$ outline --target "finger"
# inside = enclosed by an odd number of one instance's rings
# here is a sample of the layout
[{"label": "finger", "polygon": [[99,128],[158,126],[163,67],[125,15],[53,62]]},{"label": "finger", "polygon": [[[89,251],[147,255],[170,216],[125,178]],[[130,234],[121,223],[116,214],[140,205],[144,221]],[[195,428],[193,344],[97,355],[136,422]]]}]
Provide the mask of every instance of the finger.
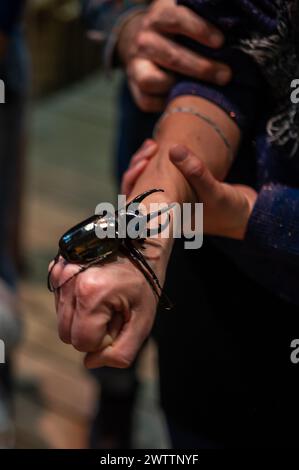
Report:
[{"label": "finger", "polygon": [[141,92],[152,95],[164,95],[168,93],[175,82],[173,74],[168,73],[160,68],[151,61],[139,57],[130,61],[129,65],[127,68],[127,73],[128,77],[136,83]]},{"label": "finger", "polygon": [[71,327],[71,343],[75,349],[81,352],[89,352],[98,351],[100,348],[108,346],[103,342],[106,336],[106,342],[107,340],[107,333],[112,338],[108,331],[108,326],[112,313],[105,310],[105,307],[101,306],[102,310],[95,312],[91,315],[87,313],[86,315],[78,315],[78,312],[74,315]]},{"label": "finger", "polygon": [[60,278],[62,272],[64,267],[65,261],[61,256],[60,256],[57,262],[54,260],[50,263],[48,269],[48,273],[50,273],[50,281],[53,288],[57,288],[59,286]]},{"label": "finger", "polygon": [[209,47],[218,48],[222,46],[225,38],[221,31],[204,19],[200,17],[190,9],[184,6],[178,6],[175,8],[171,7],[163,9],[144,18],[144,26],[168,33],[177,34],[189,37]]},{"label": "finger", "polygon": [[158,144],[152,139],[146,139],[141,148],[135,153],[131,159],[129,167],[130,169],[140,162],[141,161],[145,159],[149,159],[154,156],[158,148]]},{"label": "finger", "polygon": [[124,323],[124,319],[122,315],[118,313],[114,313],[111,321],[108,326],[108,332],[105,336],[101,344],[101,350],[113,345],[113,341],[114,342],[121,331]]},{"label": "finger", "polygon": [[119,368],[126,368],[130,366],[134,360],[138,352],[148,335],[152,325],[145,326],[142,322],[138,322],[136,319],[132,321],[126,322],[123,327],[120,334],[115,341],[112,346],[110,346],[104,350],[87,355],[84,362],[86,367],[90,369],[105,366]]},{"label": "finger", "polygon": [[64,283],[66,280],[71,278],[78,270],[78,266],[70,264],[66,264],[60,263],[62,267],[58,282],[60,285],[65,284],[55,293],[58,325],[58,330],[59,336],[62,341],[67,344],[71,344],[71,333],[72,325],[74,317],[76,305],[76,300],[74,294],[74,290],[73,285],[75,281],[74,277],[70,282]]},{"label": "finger", "polygon": [[208,201],[218,196],[220,189],[220,184],[213,176],[209,170],[199,158],[195,155],[186,147],[182,145],[176,145],[170,149],[169,157],[172,162],[184,176],[192,187],[196,194],[198,199],[203,202]]},{"label": "finger", "polygon": [[132,191],[136,183],[140,176],[148,165],[148,159],[144,159],[131,168],[125,172],[122,181],[121,189],[121,193],[125,195],[129,195]]},{"label": "finger", "polygon": [[107,328],[107,331],[103,339],[101,340],[100,345],[100,351],[101,351],[113,345],[113,343],[119,334],[123,326],[124,320],[122,315],[118,313],[114,313],[112,319],[109,324]]},{"label": "finger", "polygon": [[114,313],[114,314],[111,321],[108,326],[109,335],[110,335],[114,342],[120,333],[124,325],[124,318],[122,314],[118,313]]},{"label": "finger", "polygon": [[131,79],[129,82],[129,86],[136,104],[143,112],[147,112],[152,113],[162,112],[165,107],[166,101],[166,97],[162,97],[149,95],[141,92],[137,85]]},{"label": "finger", "polygon": [[178,73],[221,85],[227,84],[231,78],[231,70],[227,65],[211,60],[197,54],[154,32],[146,31],[139,35],[138,42],[138,54],[142,57],[146,58],[167,69]]}]

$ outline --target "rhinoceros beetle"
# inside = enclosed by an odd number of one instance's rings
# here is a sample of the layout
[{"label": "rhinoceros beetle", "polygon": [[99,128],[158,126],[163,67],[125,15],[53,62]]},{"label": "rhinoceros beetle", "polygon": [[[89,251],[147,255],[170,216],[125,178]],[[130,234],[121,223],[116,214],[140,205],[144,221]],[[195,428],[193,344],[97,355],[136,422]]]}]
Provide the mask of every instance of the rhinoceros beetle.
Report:
[{"label": "rhinoceros beetle", "polygon": [[[151,236],[161,233],[168,225],[171,217],[168,213],[168,220],[163,224],[160,223],[156,228],[148,230],[147,225],[151,220],[158,217],[164,213],[169,212],[173,205],[168,205],[157,211],[145,215],[140,213],[138,209],[139,205],[145,198],[154,193],[165,191],[161,189],[151,189],[134,198],[124,209],[111,214],[107,213],[94,215],[83,221],[66,232],[59,240],[59,250],[54,259],[54,262],[48,274],[48,289],[53,292],[59,289],[77,275],[91,267],[98,265],[114,255],[120,253],[128,257],[142,272],[154,292],[168,310],[172,307],[171,302],[163,291],[158,278],[138,247],[144,248],[144,243],[149,232]],[[51,276],[53,268],[61,256],[67,262],[81,266],[78,272],[65,281],[61,286],[54,287],[51,282]],[[140,231],[144,236],[133,239],[128,236],[120,236],[120,229],[127,226],[132,221],[144,229]],[[99,238],[95,230],[98,226],[114,229],[115,236],[112,238],[108,236],[104,238]]]}]

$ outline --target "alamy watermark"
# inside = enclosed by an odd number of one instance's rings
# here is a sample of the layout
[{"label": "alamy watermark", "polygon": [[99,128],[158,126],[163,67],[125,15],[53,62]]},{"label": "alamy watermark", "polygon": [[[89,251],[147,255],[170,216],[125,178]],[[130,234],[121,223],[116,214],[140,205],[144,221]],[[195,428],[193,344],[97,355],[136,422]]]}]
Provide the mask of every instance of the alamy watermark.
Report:
[{"label": "alamy watermark", "polygon": [[5,344],[3,340],[0,340],[0,364],[4,364],[5,362]]},{"label": "alamy watermark", "polygon": [[299,339],[293,339],[290,346],[292,350],[291,352],[290,359],[293,364],[298,364],[299,362]]},{"label": "alamy watermark", "polygon": [[0,104],[5,104],[5,85],[4,81],[0,79]]},{"label": "alamy watermark", "polygon": [[147,238],[185,238],[184,245],[185,249],[200,249],[203,243],[203,203],[197,203],[193,204],[187,203],[181,204],[175,203],[151,203],[146,206],[141,203],[128,203],[125,195],[119,195],[117,209],[113,204],[104,202],[99,204],[96,208],[95,213],[99,218],[95,225],[91,224],[90,230],[95,229],[96,236],[100,239],[112,238],[124,239],[128,237],[133,240]]}]

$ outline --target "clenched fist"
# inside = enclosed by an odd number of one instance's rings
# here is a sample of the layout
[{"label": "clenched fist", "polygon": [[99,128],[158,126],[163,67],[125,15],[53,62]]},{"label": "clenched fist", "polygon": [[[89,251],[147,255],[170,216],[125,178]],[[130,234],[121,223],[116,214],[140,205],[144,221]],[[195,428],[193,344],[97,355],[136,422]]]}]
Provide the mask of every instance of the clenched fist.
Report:
[{"label": "clenched fist", "polygon": [[[87,353],[85,360],[86,367],[93,368],[105,366],[125,368],[130,365],[150,332],[154,321],[157,305],[157,298],[141,271],[127,257],[119,256],[110,262],[91,268],[79,274],[66,283],[80,268],[76,265],[67,263],[62,257],[54,267],[51,276],[51,282],[54,288],[60,286],[55,292],[55,297],[58,322],[58,329],[61,340],[82,352]],[[165,275],[156,265],[156,271],[162,283]]]}]

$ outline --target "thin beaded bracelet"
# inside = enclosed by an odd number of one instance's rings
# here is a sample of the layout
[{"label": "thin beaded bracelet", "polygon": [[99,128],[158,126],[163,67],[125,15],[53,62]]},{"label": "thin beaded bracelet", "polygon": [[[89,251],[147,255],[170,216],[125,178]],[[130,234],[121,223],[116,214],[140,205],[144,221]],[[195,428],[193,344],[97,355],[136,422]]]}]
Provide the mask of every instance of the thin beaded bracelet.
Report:
[{"label": "thin beaded bracelet", "polygon": [[190,107],[176,107],[170,109],[161,116],[154,129],[153,134],[153,139],[157,136],[162,122],[169,116],[176,113],[184,113],[193,115],[197,117],[208,124],[217,134],[220,137],[227,149],[230,162],[232,162],[234,157],[234,153],[232,147],[224,133],[220,127],[208,116],[202,113],[198,110],[194,108]]}]

